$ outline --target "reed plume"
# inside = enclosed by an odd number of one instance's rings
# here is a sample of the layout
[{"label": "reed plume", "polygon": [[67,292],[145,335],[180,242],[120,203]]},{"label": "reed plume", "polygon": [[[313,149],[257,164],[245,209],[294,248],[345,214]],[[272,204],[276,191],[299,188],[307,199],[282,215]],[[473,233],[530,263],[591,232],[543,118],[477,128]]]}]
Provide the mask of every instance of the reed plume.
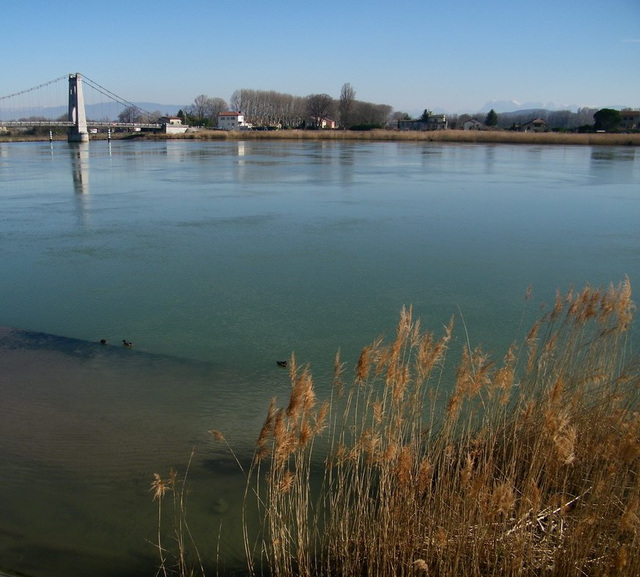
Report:
[{"label": "reed plume", "polygon": [[[381,336],[364,348],[349,379],[338,351],[328,400],[319,401],[309,366],[299,366],[293,354],[289,363],[291,387],[288,402],[280,408],[272,399],[256,444],[254,458],[248,471],[245,507],[257,506],[262,526],[244,528],[249,574],[266,573],[275,577],[426,575],[600,576],[640,575],[640,362],[630,354],[634,306],[628,277],[617,286],[557,292],[554,304],[521,339],[496,359],[464,337],[462,346],[453,345],[454,318],[438,336],[421,328],[410,307],[402,309],[395,334],[389,343]],[[161,513],[162,498],[180,482],[175,474],[166,480],[156,475],[151,487]],[[159,529],[157,546],[165,573],[167,565]],[[456,370],[446,370],[456,348],[459,356]]]},{"label": "reed plume", "polygon": [[[157,550],[160,560],[160,564],[157,575],[162,573],[163,577],[174,575],[181,577],[195,577],[198,573],[204,577],[204,570],[199,551],[196,545],[187,522],[186,485],[189,470],[193,456],[193,450],[185,472],[181,478],[175,468],[170,470],[167,478],[163,478],[158,473],[154,473],[154,477],[150,489],[153,495],[153,500],[158,502],[157,538],[154,546]],[[162,504],[167,493],[173,496],[172,507],[169,512],[170,532],[173,546],[165,546],[162,540],[165,516]],[[212,431],[213,435],[222,438],[222,434],[217,431]]]}]

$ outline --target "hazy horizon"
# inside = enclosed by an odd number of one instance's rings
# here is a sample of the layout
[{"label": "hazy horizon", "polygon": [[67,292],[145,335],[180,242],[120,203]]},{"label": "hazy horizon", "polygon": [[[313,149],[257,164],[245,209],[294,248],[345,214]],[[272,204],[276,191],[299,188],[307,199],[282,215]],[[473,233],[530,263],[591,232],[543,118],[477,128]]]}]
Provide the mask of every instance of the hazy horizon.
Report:
[{"label": "hazy horizon", "polygon": [[[513,114],[544,110],[552,111],[567,110],[575,113],[580,108],[609,108],[622,109],[627,105],[612,105],[600,107],[584,106],[570,106],[564,107],[551,103],[529,102],[521,103],[513,101],[488,101],[484,106],[471,110],[464,110],[452,111],[438,108],[431,111],[435,113],[444,113],[450,116],[466,114],[473,116],[480,116],[487,113],[492,109],[499,114]],[[67,113],[67,104],[49,108],[34,107],[30,108],[4,108],[0,105],[0,118],[7,121],[40,116],[47,118],[56,118]],[[104,119],[115,120],[123,109],[123,105],[113,101],[104,101],[85,105],[88,118],[94,120]],[[145,101],[131,103],[148,112],[159,112],[163,114],[174,115],[192,103],[172,104]],[[424,109],[402,110],[417,118]]]}]

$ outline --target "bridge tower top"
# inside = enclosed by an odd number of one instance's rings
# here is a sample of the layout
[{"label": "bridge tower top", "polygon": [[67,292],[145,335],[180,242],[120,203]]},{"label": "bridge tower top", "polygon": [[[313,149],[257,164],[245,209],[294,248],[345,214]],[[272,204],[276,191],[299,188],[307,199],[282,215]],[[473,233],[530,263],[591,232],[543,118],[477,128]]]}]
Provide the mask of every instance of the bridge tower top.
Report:
[{"label": "bridge tower top", "polygon": [[82,77],[80,73],[69,74],[69,97],[68,120],[74,124],[69,130],[68,137],[68,142],[88,142],[89,138],[82,85]]}]

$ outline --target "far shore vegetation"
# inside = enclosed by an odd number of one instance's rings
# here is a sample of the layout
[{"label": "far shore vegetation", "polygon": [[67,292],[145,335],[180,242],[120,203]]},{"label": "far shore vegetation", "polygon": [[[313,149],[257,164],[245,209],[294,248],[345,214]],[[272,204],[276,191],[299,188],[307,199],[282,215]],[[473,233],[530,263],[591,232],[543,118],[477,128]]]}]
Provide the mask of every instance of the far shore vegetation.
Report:
[{"label": "far shore vegetation", "polygon": [[[415,119],[405,112],[394,111],[392,106],[357,100],[355,89],[347,82],[342,87],[339,98],[335,99],[327,94],[313,94],[303,97],[271,91],[243,89],[235,91],[228,104],[223,98],[211,98],[203,94],[196,97],[192,104],[180,109],[175,116],[144,110],[132,104],[125,107],[115,123],[107,118],[102,119],[100,129],[92,128],[89,140],[118,139],[266,140],[301,140],[402,141],[456,143],[473,143],[611,145],[640,146],[640,111],[629,109],[618,110],[607,108],[600,109],[584,107],[576,111],[540,109],[499,113],[492,109],[487,114],[442,114],[426,109]],[[43,117],[21,118],[25,127],[0,127],[0,141],[66,140],[66,128],[46,125],[49,121]],[[67,121],[66,114],[56,120]],[[129,127],[115,126],[123,122]]]},{"label": "far shore vegetation", "polygon": [[485,131],[446,130],[436,131],[403,131],[383,129],[375,129],[367,131],[315,130],[246,131],[221,131],[204,130],[193,134],[187,133],[181,136],[182,138],[236,140],[329,140],[429,142],[456,143],[557,144],[598,145],[623,145],[636,146],[640,145],[640,133],[633,134],[595,133],[557,133],[553,132],[531,133],[491,130]]},{"label": "far shore vegetation", "polygon": [[[159,110],[147,111],[130,102],[117,114],[117,120],[106,116],[100,119],[101,129],[89,137],[94,140],[132,138],[226,140],[283,139],[450,142],[455,143],[505,143],[613,145],[637,146],[640,142],[640,110],[582,107],[575,110],[550,110],[542,108],[498,113],[492,109],[487,112],[446,114],[426,109],[416,118],[389,105],[359,100],[354,87],[348,82],[343,84],[337,98],[325,93],[300,96],[271,90],[237,89],[228,102],[223,98],[199,94],[190,104],[171,114]],[[38,115],[17,119],[26,123],[23,128],[0,127],[0,141],[19,141],[40,140],[49,136],[53,140],[67,138],[64,129],[46,125],[52,120]],[[66,122],[69,115],[63,114],[57,120]],[[127,131],[117,123],[128,125],[133,132]],[[114,127],[107,137],[107,126]],[[180,135],[182,127],[187,131]]]},{"label": "far shore vegetation", "polygon": [[[437,333],[424,329],[409,307],[402,310],[395,335],[388,341],[380,337],[364,348],[352,373],[336,354],[332,390],[326,399],[318,398],[310,369],[292,356],[288,362],[291,384],[289,400],[281,406],[273,399],[257,439],[252,460],[244,469],[247,484],[244,511],[259,512],[260,526],[245,525],[246,566],[240,574],[284,577],[493,576],[640,576],[640,359],[632,354],[629,338],[635,309],[628,277],[617,286],[562,291],[534,325],[498,360],[470,341],[462,318],[453,319]],[[188,474],[171,471],[167,477],[156,474],[151,485],[158,512],[159,575],[204,575],[217,553],[211,548],[199,550],[186,521]],[[455,336],[465,344],[454,360],[451,345]],[[223,432],[211,431],[213,441],[226,443]]]}]

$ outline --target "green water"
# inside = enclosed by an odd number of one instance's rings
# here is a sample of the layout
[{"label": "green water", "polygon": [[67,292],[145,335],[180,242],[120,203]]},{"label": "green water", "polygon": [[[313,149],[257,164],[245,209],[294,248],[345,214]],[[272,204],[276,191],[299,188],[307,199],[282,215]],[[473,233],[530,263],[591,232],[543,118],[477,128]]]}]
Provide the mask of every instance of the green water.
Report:
[{"label": "green water", "polygon": [[[230,567],[241,557],[239,518],[242,480],[222,448],[209,442],[207,429],[222,429],[242,457],[248,455],[272,395],[286,402],[288,374],[275,364],[292,354],[311,365],[321,396],[327,389],[335,351],[340,347],[348,368],[355,364],[359,349],[381,333],[392,334],[401,306],[410,304],[425,326],[437,331],[456,313],[459,327],[453,350],[466,338],[460,325],[463,316],[472,343],[482,343],[499,357],[560,287],[617,284],[626,273],[635,287],[640,277],[640,154],[634,148],[319,142],[100,142],[81,145],[30,143],[0,144],[0,325],[10,328],[0,333],[0,454],[6,470],[0,483],[0,566],[36,575],[122,575],[154,572],[155,511],[148,488],[154,473],[184,467],[195,447],[191,473],[194,528],[213,556],[220,540],[221,564]],[[524,309],[527,286],[533,286],[533,298]],[[131,350],[120,346],[122,338],[135,342]]]}]

